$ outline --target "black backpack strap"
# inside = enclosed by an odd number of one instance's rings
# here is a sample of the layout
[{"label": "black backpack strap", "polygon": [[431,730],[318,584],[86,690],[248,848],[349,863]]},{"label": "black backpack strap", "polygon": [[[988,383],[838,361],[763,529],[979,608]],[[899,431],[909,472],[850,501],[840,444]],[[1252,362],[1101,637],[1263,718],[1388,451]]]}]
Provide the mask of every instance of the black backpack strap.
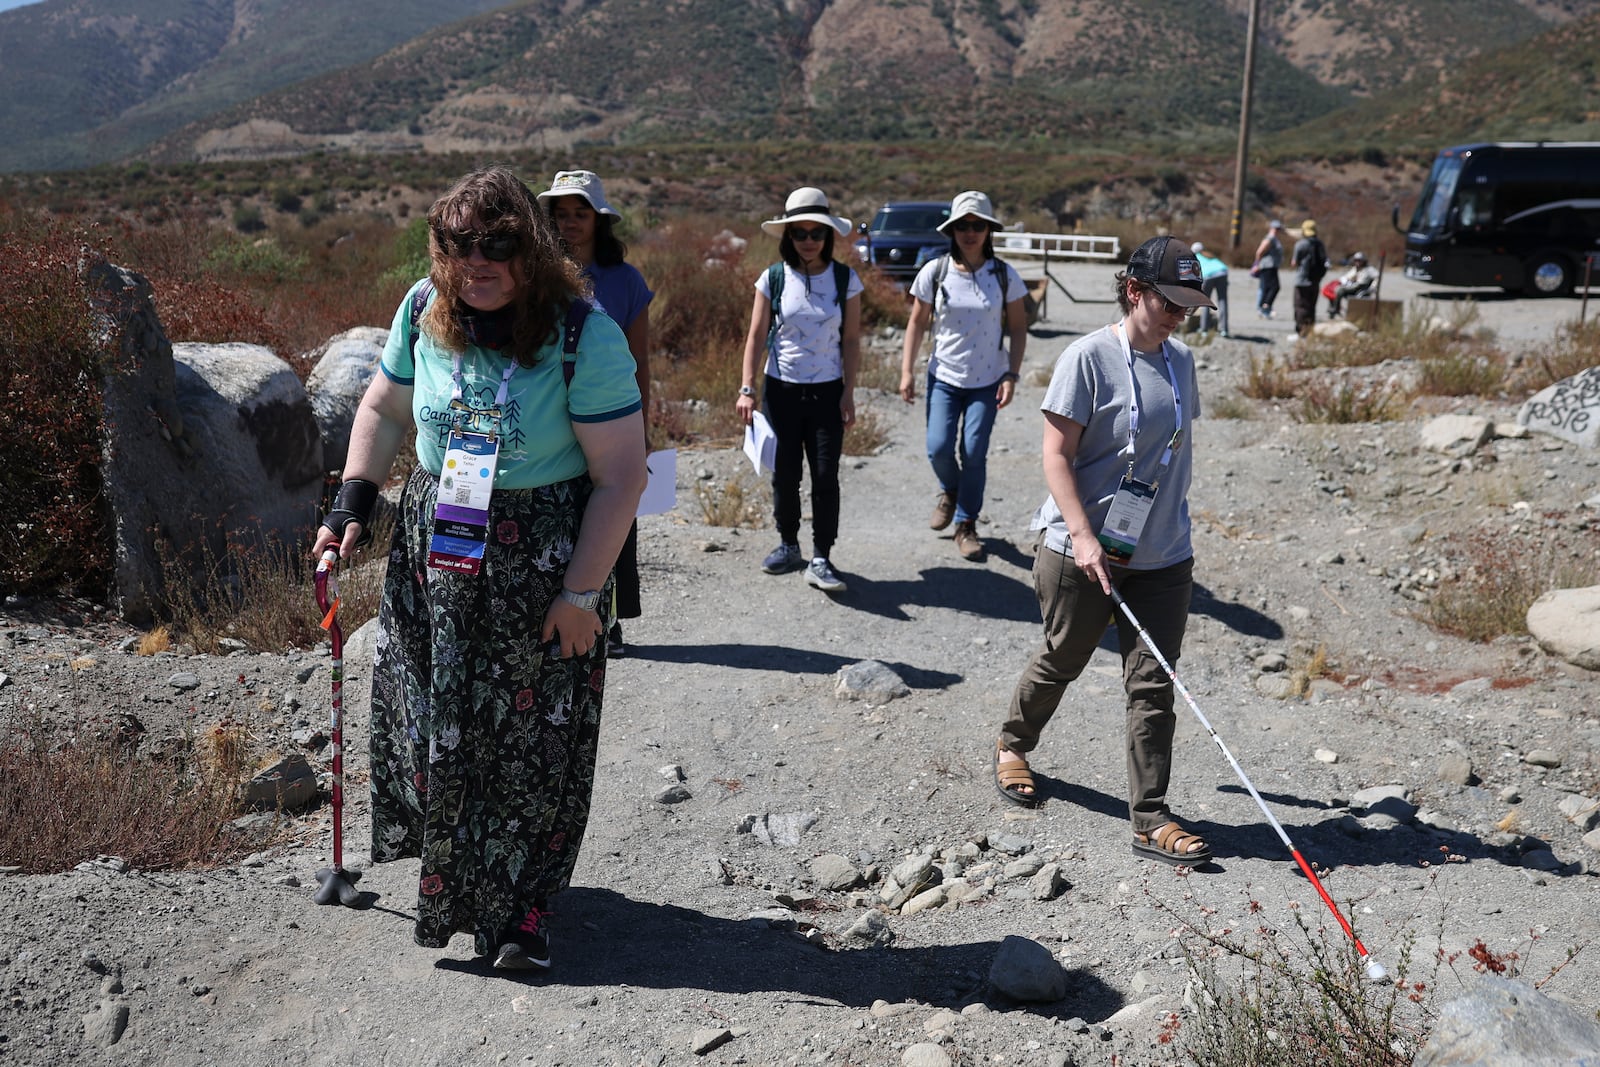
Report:
[{"label": "black backpack strap", "polygon": [[768,292],[770,305],[769,326],[765,347],[771,360],[781,319],[781,298],[784,286],[784,265],[781,261],[770,265],[767,269]]},{"label": "black backpack strap", "polygon": [[569,387],[575,373],[576,359],[583,328],[594,306],[588,301],[580,298],[572,301],[569,305],[564,319],[562,348],[563,356],[562,370],[565,382]]},{"label": "black backpack strap", "polygon": [[414,363],[420,319],[434,292],[434,288],[431,278],[425,278],[413,291],[410,306],[409,322],[411,331],[409,349]]},{"label": "black backpack strap", "polygon": [[945,281],[950,265],[950,256],[947,252],[939,257],[934,278],[933,311],[936,317],[940,310],[940,298],[944,296],[944,303],[948,306],[948,295],[945,289]]}]

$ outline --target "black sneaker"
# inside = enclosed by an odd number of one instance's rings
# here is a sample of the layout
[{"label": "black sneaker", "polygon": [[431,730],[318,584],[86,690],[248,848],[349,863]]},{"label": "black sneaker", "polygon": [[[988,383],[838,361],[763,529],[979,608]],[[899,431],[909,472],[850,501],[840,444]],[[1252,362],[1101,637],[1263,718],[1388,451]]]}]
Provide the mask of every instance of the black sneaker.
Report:
[{"label": "black sneaker", "polygon": [[548,923],[550,912],[535,905],[521,922],[504,933],[493,964],[496,970],[525,970],[548,969],[551,964]]},{"label": "black sneaker", "polygon": [[619,621],[614,623],[607,635],[606,643],[608,659],[622,658],[626,653],[626,646],[623,639],[622,629]]}]

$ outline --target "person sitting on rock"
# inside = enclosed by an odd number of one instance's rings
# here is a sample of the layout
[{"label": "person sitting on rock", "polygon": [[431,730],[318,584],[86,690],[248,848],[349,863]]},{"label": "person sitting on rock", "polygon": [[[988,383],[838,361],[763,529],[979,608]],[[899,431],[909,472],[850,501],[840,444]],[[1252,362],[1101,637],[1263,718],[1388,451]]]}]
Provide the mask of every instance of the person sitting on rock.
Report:
[{"label": "person sitting on rock", "polygon": [[1337,284],[1327,293],[1329,318],[1338,317],[1341,313],[1342,302],[1348,298],[1371,299],[1380,274],[1377,268],[1370,266],[1363,252],[1357,251],[1349,258],[1350,267],[1338,280]]}]

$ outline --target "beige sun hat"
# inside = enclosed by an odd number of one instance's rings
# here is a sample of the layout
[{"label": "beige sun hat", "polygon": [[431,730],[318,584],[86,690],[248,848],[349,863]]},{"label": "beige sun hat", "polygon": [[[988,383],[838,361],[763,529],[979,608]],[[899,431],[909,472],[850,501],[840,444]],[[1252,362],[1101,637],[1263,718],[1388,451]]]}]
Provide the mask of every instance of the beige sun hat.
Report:
[{"label": "beige sun hat", "polygon": [[813,187],[802,187],[794,191],[787,197],[784,213],[762,223],[762,229],[771,235],[781,237],[786,227],[791,223],[809,221],[821,222],[829,225],[841,236],[848,236],[852,230],[850,219],[830,214],[827,196],[820,190]]},{"label": "beige sun hat", "polygon": [[605,197],[601,181],[594,172],[585,170],[557,172],[549,190],[537,194],[537,199],[544,200],[568,196],[577,196],[586,200],[596,212],[619,220],[622,215],[609,205]]},{"label": "beige sun hat", "polygon": [[956,221],[970,214],[989,223],[992,229],[1000,228],[1002,224],[995,214],[990,198],[982,191],[970,190],[959,193],[952,201],[949,217],[935,228],[940,232],[947,233],[950,226]]}]

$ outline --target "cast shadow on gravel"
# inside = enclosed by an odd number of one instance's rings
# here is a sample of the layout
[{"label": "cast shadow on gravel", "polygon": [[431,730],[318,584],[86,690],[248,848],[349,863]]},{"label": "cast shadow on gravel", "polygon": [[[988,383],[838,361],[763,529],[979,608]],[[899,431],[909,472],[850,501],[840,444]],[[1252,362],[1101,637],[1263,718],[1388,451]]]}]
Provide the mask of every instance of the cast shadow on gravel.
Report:
[{"label": "cast shadow on gravel", "polygon": [[[955,1008],[977,1001],[1007,1002],[988,988],[987,978],[999,941],[825,950],[804,941],[793,932],[772,928],[766,920],[728,919],[685,907],[634,900],[607,888],[573,886],[559,896],[552,931],[552,971],[532,975],[493,971],[485,960],[439,959],[437,967],[529,984],[549,984],[572,988],[626,986],[742,994],[762,992],[790,993],[798,1000],[867,1008],[877,999]],[[1022,1006],[1045,1018],[1104,1020],[1124,1005],[1124,996],[1088,972],[1067,968],[1068,996],[1050,1004]],[[933,926],[898,921],[893,924],[923,937],[934,935]],[[845,915],[833,911],[819,924],[830,929],[842,925]]]},{"label": "cast shadow on gravel", "polygon": [[[917,580],[877,581],[855,575],[849,575],[850,590],[836,598],[841,605],[897,621],[911,621],[905,606],[912,605],[923,608],[942,608],[970,613],[986,618],[1037,624],[1040,619],[1038,605],[1031,583],[979,566],[966,564],[962,566],[936,567],[921,571]],[[997,542],[989,541],[991,551]]]},{"label": "cast shadow on gravel", "polygon": [[[706,665],[768,671],[776,668],[792,674],[834,675],[842,668],[861,661],[861,657],[842,656],[832,653],[774,645],[720,643],[685,645],[645,644],[629,643],[627,659],[672,663]],[[915,689],[946,689],[964,677],[952,672],[929,670],[894,661],[880,661],[893,670],[909,686]]]},{"label": "cast shadow on gravel", "polygon": [[1191,598],[1190,614],[1207,616],[1215,619],[1240,635],[1268,640],[1278,640],[1284,636],[1285,630],[1276,620],[1251,608],[1236,602],[1218,600],[1206,586],[1195,582]]}]

